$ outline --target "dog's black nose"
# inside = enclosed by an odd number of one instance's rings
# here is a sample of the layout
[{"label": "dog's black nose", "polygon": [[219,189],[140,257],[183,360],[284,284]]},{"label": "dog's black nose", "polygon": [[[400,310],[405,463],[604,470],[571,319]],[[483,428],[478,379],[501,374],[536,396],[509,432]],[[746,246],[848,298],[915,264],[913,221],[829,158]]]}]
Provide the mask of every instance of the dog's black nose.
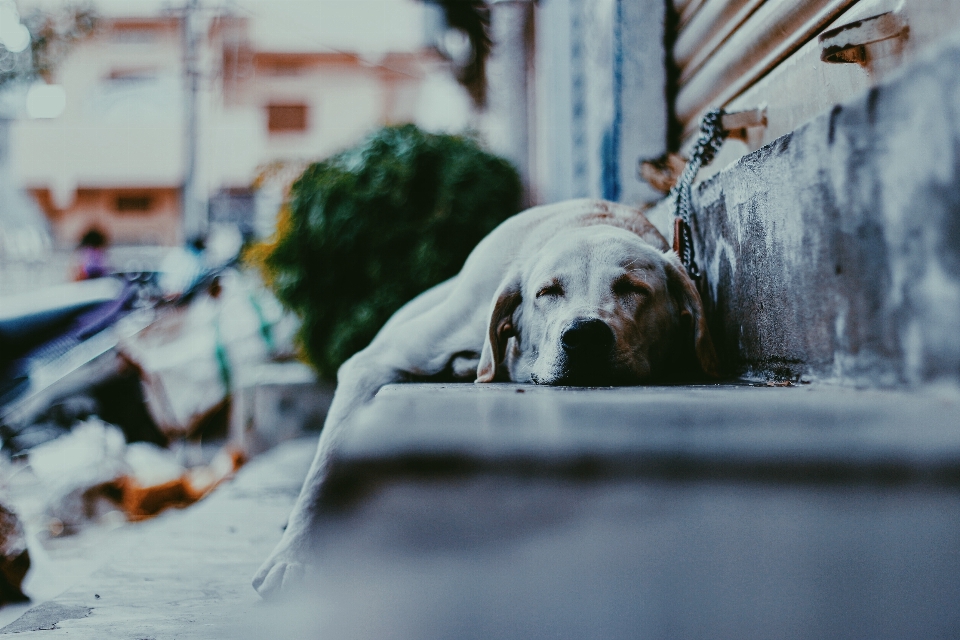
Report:
[{"label": "dog's black nose", "polygon": [[590,355],[599,356],[606,355],[614,344],[614,336],[612,331],[606,323],[598,319],[585,319],[583,320],[576,320],[562,333],[561,342],[565,351],[572,355]]}]

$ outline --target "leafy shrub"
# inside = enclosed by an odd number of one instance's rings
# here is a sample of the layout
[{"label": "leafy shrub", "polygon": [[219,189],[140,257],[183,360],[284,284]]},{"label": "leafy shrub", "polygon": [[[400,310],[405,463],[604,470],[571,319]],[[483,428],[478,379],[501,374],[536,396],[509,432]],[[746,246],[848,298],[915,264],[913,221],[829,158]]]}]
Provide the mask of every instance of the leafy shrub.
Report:
[{"label": "leafy shrub", "polygon": [[517,173],[505,160],[486,153],[470,138],[425,133],[412,125],[381,128],[357,147],[308,167],[295,183],[279,220],[277,234],[269,243],[256,248],[253,256],[280,300],[302,318],[301,341],[306,356],[322,376],[330,378],[347,358],[367,345],[387,319],[407,301],[428,288],[456,274],[475,245],[497,225],[520,209],[522,189]]}]

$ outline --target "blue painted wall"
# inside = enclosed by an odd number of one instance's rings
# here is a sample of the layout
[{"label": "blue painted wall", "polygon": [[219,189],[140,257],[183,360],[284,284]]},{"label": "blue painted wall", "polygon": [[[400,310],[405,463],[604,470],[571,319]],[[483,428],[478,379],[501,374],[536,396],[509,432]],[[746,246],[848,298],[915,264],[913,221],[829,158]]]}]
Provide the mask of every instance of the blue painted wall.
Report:
[{"label": "blue painted wall", "polygon": [[664,0],[542,0],[537,7],[535,44],[536,128],[535,188],[539,201],[548,202],[577,197],[602,197],[634,204],[657,200],[659,195],[636,178],[638,160],[661,155],[666,149],[667,119],[663,46]]}]

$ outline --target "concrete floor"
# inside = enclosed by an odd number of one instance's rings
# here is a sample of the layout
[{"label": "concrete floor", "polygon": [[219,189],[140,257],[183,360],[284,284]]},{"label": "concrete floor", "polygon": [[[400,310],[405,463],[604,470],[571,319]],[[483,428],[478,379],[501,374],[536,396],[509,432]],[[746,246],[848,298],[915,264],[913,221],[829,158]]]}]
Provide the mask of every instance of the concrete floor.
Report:
[{"label": "concrete floor", "polygon": [[[274,619],[249,583],[255,571],[277,542],[315,450],[315,437],[287,442],[243,467],[235,478],[201,502],[183,510],[170,510],[146,522],[126,524],[110,531],[95,528],[77,537],[58,539],[33,566],[41,575],[28,577],[28,586],[51,599],[26,606],[0,609],[0,614],[9,619],[14,612],[24,614],[0,629],[0,635],[15,634],[17,638],[161,639],[263,637],[244,633],[245,619]],[[71,585],[61,594],[50,592],[63,585]]]}]

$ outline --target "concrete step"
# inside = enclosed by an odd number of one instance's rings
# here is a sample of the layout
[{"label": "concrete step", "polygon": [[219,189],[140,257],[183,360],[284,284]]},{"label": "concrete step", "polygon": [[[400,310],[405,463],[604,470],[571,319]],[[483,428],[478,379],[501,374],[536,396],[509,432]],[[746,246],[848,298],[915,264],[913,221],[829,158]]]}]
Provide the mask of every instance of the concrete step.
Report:
[{"label": "concrete step", "polygon": [[409,385],[385,387],[346,436],[324,499],[325,523],[318,535],[318,577],[309,597],[331,612],[314,627],[332,637],[457,638],[590,638],[943,637],[960,629],[954,605],[960,595],[960,401],[955,391],[940,395],[816,386],[772,388],[743,385],[614,389],[566,389],[508,385]]},{"label": "concrete step", "polygon": [[950,483],[960,480],[960,393],[954,390],[913,392],[806,385],[779,387],[745,384],[588,389],[506,384],[406,384],[386,386],[348,432],[338,455],[337,474],[345,474],[351,469],[391,469],[408,460],[413,464],[448,461],[475,468],[577,470],[588,464],[593,471],[634,475],[734,473],[738,470],[790,480],[796,472],[812,479],[828,479],[830,473],[874,474],[879,477],[938,479]]}]

